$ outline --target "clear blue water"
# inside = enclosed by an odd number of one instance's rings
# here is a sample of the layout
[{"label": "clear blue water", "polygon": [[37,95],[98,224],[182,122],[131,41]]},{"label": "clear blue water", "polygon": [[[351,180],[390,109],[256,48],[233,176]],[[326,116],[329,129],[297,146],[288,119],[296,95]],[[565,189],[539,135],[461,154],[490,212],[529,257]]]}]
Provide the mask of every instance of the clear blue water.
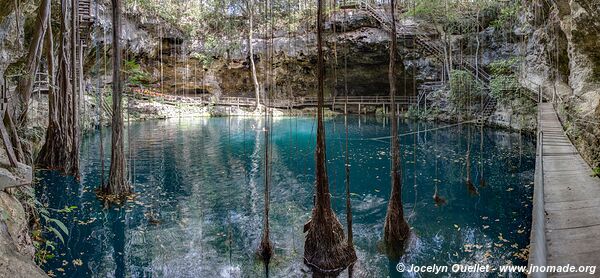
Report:
[{"label": "clear blue water", "polygon": [[[38,171],[37,195],[51,208],[78,206],[73,213],[54,213],[55,217],[65,222],[70,230],[64,246],[60,244],[56,257],[44,265],[45,271],[52,271],[59,277],[265,277],[263,264],[254,257],[262,229],[264,146],[261,118],[199,118],[135,123],[129,127],[130,170],[134,173],[136,199],[121,207],[104,208],[93,191],[100,185],[99,133],[84,137],[81,150],[81,182],[50,171]],[[450,265],[454,263],[525,264],[519,253],[529,244],[534,165],[534,141],[530,136],[487,128],[456,126],[433,130],[449,124],[403,122],[400,129],[401,133],[420,132],[401,137],[404,178],[403,197],[406,216],[415,236],[401,262],[407,264]],[[314,171],[315,122],[313,118],[280,118],[273,121],[272,148],[271,237],[276,249],[270,268],[270,277],[294,277],[311,276],[302,262],[304,237],[302,227],[309,217],[312,206]],[[389,192],[389,141],[389,120],[385,118],[348,116],[352,200],[354,219],[354,239],[359,259],[354,271],[357,277],[408,277],[419,275],[398,273],[379,248]],[[344,173],[344,116],[326,120],[328,165],[334,209],[345,228]],[[471,142],[471,176],[479,195],[470,194],[465,183],[467,141]],[[448,203],[436,207],[432,197],[437,179],[440,193]],[[105,131],[103,139],[109,149],[110,134]],[[478,184],[483,171],[485,186]],[[152,224],[150,218],[158,219],[160,224]],[[81,259],[80,267],[72,262]]]}]

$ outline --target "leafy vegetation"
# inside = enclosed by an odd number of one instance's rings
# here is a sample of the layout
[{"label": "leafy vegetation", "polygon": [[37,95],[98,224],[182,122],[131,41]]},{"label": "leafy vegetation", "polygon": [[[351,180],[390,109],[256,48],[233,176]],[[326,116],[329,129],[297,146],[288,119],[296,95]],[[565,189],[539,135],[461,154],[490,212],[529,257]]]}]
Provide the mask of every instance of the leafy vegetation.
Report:
[{"label": "leafy vegetation", "polygon": [[25,208],[31,213],[33,225],[32,232],[33,245],[36,251],[34,259],[39,264],[43,264],[56,256],[55,254],[58,244],[57,240],[64,245],[64,236],[69,236],[69,231],[65,224],[60,220],[52,217],[50,211],[64,214],[73,212],[78,207],[74,206],[70,206],[59,209],[51,209],[41,203],[35,196],[33,189],[29,188],[20,188],[16,195],[21,201]]},{"label": "leafy vegetation", "polygon": [[592,173],[593,172],[591,176],[594,177],[600,177],[600,167],[595,167],[597,168],[592,169]]},{"label": "leafy vegetation", "polygon": [[149,83],[150,75],[142,69],[141,65],[134,60],[127,60],[124,64],[124,68],[123,68],[126,73],[128,77],[128,83],[134,85],[146,84]]},{"label": "leafy vegetation", "polygon": [[480,98],[482,93],[482,85],[476,81],[470,72],[462,70],[452,70],[450,77],[450,92],[449,99],[457,108],[462,109],[466,108],[473,102]]},{"label": "leafy vegetation", "polygon": [[513,99],[517,96],[521,95],[521,87],[518,81],[515,69],[515,66],[518,61],[515,57],[511,59],[499,60],[490,64],[489,69],[492,76],[490,83],[490,94],[500,102],[505,103]]},{"label": "leafy vegetation", "polygon": [[515,67],[519,59],[515,58],[511,58],[511,59],[500,60],[493,62],[489,65],[489,70],[492,75],[511,75],[515,74]]},{"label": "leafy vegetation", "polygon": [[486,28],[492,22],[496,21],[501,11],[503,4],[496,1],[490,1],[486,0],[478,1],[455,1],[433,0],[417,0],[413,6],[408,8],[407,16],[414,16],[425,19],[438,25],[446,32],[451,33],[463,33],[473,32],[479,29]]},{"label": "leafy vegetation", "polygon": [[[193,1],[169,0],[125,0],[125,10],[129,13],[139,17],[158,18],[174,26],[188,38],[201,38],[201,48],[204,53],[223,54],[227,51],[239,50],[246,39],[248,31],[249,10],[247,0],[237,0],[225,1],[215,0]],[[274,30],[287,31],[291,33],[297,33],[308,28],[313,28],[316,12],[315,4],[308,2],[303,2],[276,0],[267,3],[263,1],[257,4],[253,12],[254,30],[257,34],[267,35],[266,30]],[[169,30],[164,31],[168,34]]]},{"label": "leafy vegetation", "polygon": [[501,75],[493,77],[490,83],[490,92],[493,97],[499,100],[506,100],[510,98],[514,92],[518,92],[520,89],[520,85],[516,77],[512,75]]},{"label": "leafy vegetation", "polygon": [[496,19],[492,21],[491,26],[500,29],[504,28],[508,26],[512,26],[515,22],[515,20],[519,14],[519,13],[522,8],[521,1],[512,1],[506,5],[501,8],[499,13]]}]

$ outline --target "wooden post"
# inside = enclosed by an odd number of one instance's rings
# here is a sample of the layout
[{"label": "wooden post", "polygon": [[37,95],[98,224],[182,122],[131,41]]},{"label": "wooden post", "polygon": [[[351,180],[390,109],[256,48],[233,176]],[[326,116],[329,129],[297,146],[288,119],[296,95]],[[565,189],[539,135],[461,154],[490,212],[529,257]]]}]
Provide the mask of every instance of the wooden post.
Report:
[{"label": "wooden post", "polygon": [[347,114],[347,103],[348,102],[344,103],[344,114]]},{"label": "wooden post", "polygon": [[360,116],[361,112],[361,104],[359,101],[358,106],[358,113]]}]

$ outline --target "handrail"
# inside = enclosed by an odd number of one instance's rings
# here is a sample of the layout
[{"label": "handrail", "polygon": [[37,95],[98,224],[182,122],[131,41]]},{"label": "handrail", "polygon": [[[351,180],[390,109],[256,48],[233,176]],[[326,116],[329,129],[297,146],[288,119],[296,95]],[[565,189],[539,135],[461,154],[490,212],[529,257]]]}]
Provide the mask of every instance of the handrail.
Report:
[{"label": "handrail", "polygon": [[[486,83],[491,82],[491,77],[483,68],[472,65],[468,60],[462,59],[452,56],[451,58],[453,63],[457,64],[462,68],[466,70],[475,78]],[[360,8],[368,13],[379,22],[384,29],[389,32],[392,29],[389,22],[391,19],[388,18],[386,14],[382,14],[369,3],[364,0],[360,0]],[[414,34],[415,42],[418,44],[424,49],[434,55],[439,56],[443,56],[444,54],[443,47],[427,38],[421,34],[416,33]],[[397,35],[404,34],[403,26],[397,23],[396,27]]]},{"label": "handrail", "polygon": [[[544,193],[544,173],[543,158],[544,154],[543,149],[543,135],[541,105],[541,100],[538,104],[538,121],[537,146],[536,168],[535,172],[534,191],[533,201],[532,222],[532,228],[530,237],[531,243],[530,248],[529,261],[530,265],[539,266],[545,266],[547,263],[547,248],[545,230],[545,216]],[[530,273],[530,277],[541,278],[547,277],[546,273],[540,272]],[[540,100],[542,99],[540,94]]]}]

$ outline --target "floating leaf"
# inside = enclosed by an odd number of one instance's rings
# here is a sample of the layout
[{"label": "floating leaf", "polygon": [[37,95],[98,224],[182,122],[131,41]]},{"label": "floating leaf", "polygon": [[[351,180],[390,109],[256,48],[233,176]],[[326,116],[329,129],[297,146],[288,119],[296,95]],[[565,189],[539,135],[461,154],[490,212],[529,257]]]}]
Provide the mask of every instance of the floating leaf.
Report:
[{"label": "floating leaf", "polygon": [[58,239],[59,237],[59,239],[64,245],[64,239],[60,232],[53,227],[48,227],[48,230],[55,234]]},{"label": "floating leaf", "polygon": [[80,259],[76,259],[72,261],[73,263],[73,265],[78,266],[82,266],[83,264],[82,260]]},{"label": "floating leaf", "polygon": [[68,236],[69,235],[69,231],[67,227],[64,224],[64,223],[59,220],[55,219],[49,219],[49,221],[53,222],[62,230],[64,234]]}]

